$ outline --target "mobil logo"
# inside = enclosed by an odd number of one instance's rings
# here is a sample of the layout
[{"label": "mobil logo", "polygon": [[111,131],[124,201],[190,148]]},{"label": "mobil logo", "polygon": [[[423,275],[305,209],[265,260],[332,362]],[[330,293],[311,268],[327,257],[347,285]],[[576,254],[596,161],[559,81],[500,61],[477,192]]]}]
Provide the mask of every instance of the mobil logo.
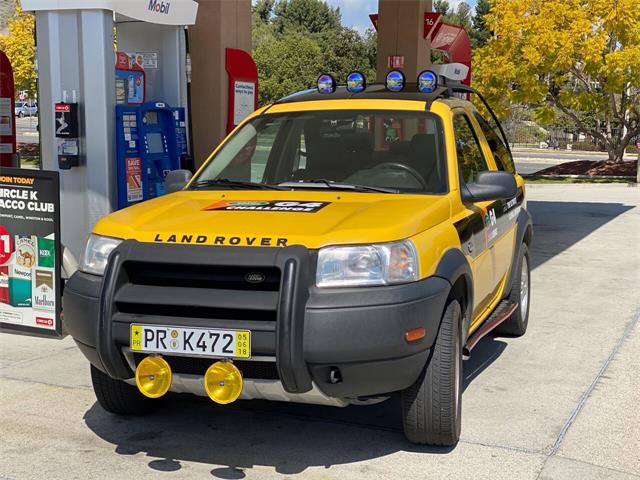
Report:
[{"label": "mobil logo", "polygon": [[170,4],[171,3],[162,1],[154,0],[150,0],[148,10],[156,13],[160,13],[167,14],[169,13]]}]

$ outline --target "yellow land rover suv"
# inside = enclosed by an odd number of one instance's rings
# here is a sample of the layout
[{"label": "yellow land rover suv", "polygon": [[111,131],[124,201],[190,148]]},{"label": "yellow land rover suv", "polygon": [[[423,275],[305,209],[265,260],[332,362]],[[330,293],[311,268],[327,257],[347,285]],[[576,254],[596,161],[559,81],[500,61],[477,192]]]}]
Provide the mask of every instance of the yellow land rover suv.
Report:
[{"label": "yellow land rover suv", "polygon": [[452,83],[436,86],[432,76],[412,84],[391,75],[385,84],[358,84],[358,75],[344,86],[331,85],[331,77],[323,76],[317,89],[295,93],[255,112],[227,137],[187,184],[177,180],[185,171],[168,173],[169,189],[177,191],[108,215],[95,225],[79,269],[67,283],[63,300],[65,325],[90,363],[94,389],[101,407],[118,415],[150,412],[167,391],[207,395],[220,404],[239,399],[263,399],[339,406],[380,403],[399,391],[406,437],[419,444],[454,445],[460,437],[463,358],[485,334],[494,329],[515,336],[526,333],[530,293],[528,246],[532,237],[532,221],[526,209],[524,182],[516,172],[505,134],[488,106],[484,117],[466,97],[480,96],[467,87]]}]

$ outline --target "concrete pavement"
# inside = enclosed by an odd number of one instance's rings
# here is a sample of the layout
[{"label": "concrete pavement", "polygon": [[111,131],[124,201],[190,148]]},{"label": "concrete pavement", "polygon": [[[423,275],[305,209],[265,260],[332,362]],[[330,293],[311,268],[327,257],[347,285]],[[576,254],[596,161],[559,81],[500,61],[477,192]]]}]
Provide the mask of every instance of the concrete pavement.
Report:
[{"label": "concrete pavement", "polygon": [[96,403],[91,390],[87,364],[70,340],[56,341],[0,335],[0,478],[31,479],[205,478],[238,479],[305,478],[312,479],[460,479],[640,479],[640,378],[636,361],[640,352],[640,188],[621,185],[535,185],[528,187],[529,207],[535,221],[530,328],[523,338],[488,337],[482,340],[465,363],[462,440],[455,449],[425,448],[409,445],[403,438],[397,398],[376,406],[340,409],[269,402],[241,402],[225,407],[213,405],[207,400],[180,396],[154,416],[143,418],[118,418],[105,413]]}]

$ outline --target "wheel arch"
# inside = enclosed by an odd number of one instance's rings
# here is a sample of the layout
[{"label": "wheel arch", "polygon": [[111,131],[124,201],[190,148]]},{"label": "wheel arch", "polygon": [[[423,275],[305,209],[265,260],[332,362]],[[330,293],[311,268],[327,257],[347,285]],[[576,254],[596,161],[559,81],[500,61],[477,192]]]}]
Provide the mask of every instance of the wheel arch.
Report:
[{"label": "wheel arch", "polygon": [[459,249],[450,249],[442,257],[434,274],[448,281],[451,286],[448,297],[448,299],[456,299],[459,301],[463,315],[463,320],[462,331],[464,334],[463,345],[468,334],[473,308],[473,277],[471,268],[464,254]]}]

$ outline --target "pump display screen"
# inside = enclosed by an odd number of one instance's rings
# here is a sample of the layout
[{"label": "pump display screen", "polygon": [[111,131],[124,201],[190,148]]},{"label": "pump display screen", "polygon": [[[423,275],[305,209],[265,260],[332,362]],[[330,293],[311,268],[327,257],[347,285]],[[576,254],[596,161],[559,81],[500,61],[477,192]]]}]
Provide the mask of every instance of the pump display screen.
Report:
[{"label": "pump display screen", "polygon": [[165,153],[163,137],[161,133],[154,132],[152,133],[146,133],[146,141],[149,154],[158,154]]},{"label": "pump display screen", "polygon": [[157,112],[153,111],[148,111],[150,112],[146,112],[144,117],[146,125],[155,125],[158,123],[158,119]]}]

